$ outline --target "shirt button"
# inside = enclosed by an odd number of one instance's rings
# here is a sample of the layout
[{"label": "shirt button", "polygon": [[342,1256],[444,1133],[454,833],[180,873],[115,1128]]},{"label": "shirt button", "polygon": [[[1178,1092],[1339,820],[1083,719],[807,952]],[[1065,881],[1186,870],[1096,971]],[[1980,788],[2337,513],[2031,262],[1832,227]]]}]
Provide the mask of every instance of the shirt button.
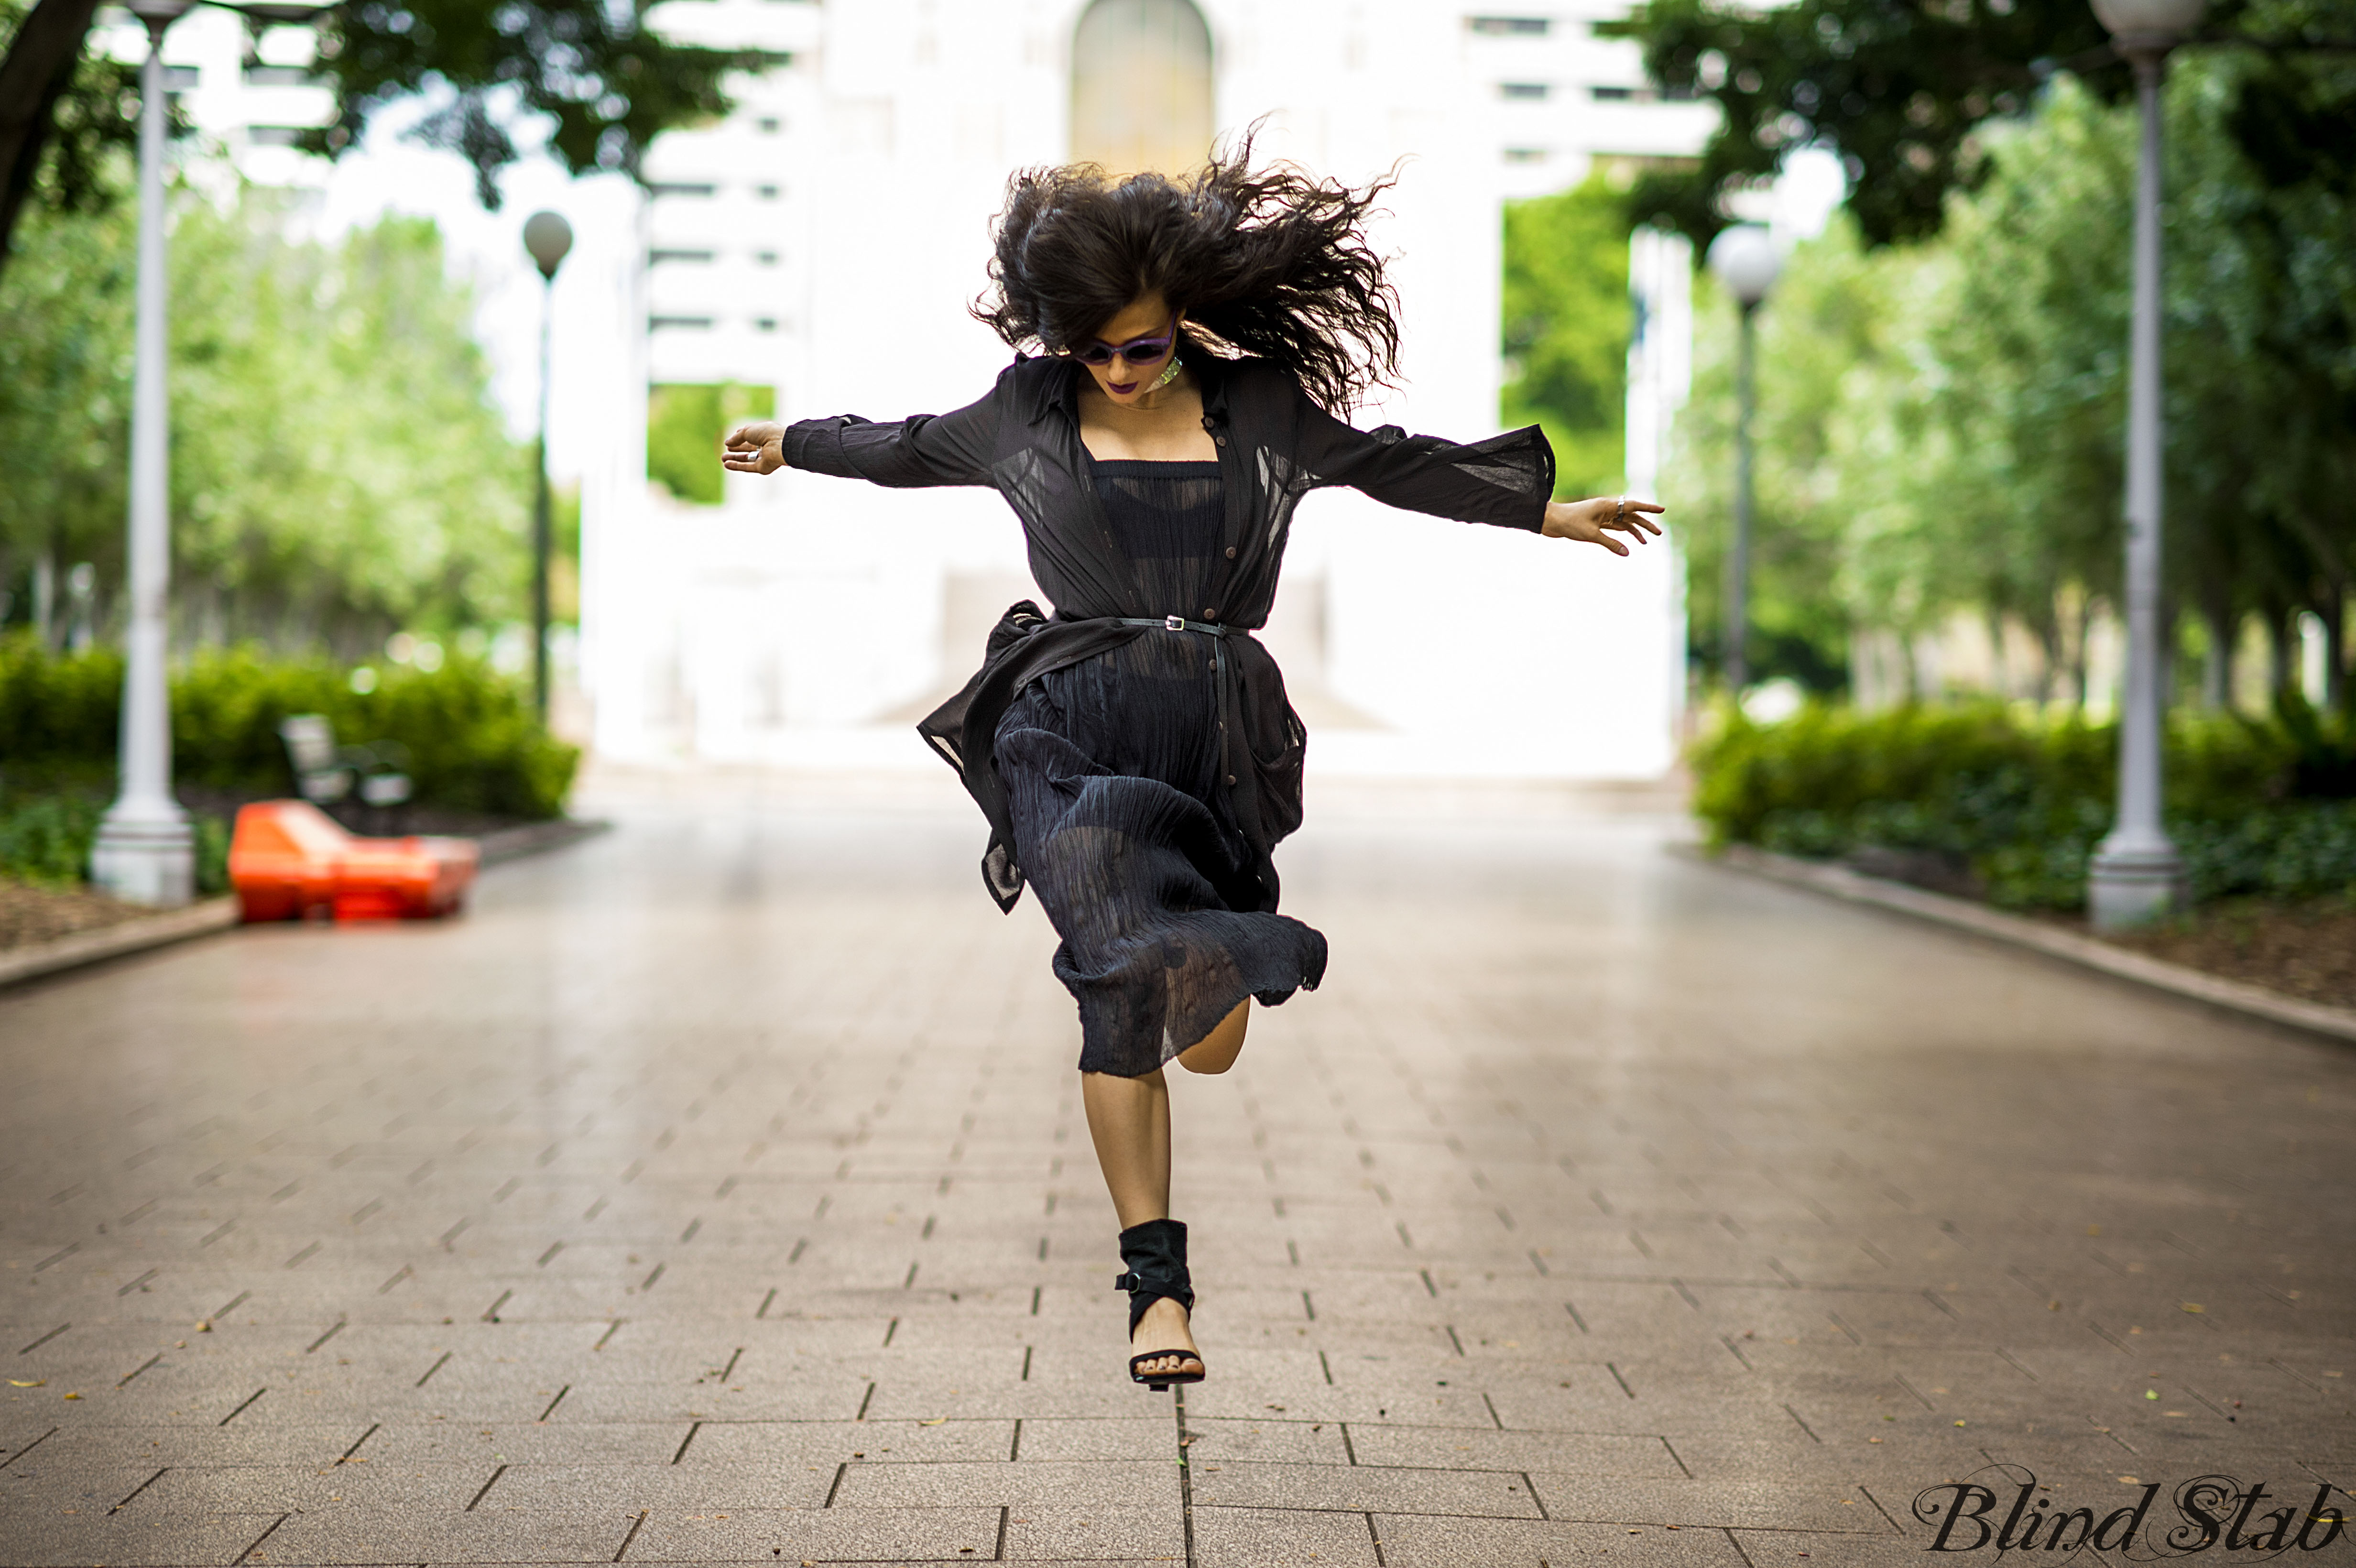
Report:
[{"label": "shirt button", "polygon": [[1204,619],[1207,621],[1215,620],[1217,613],[1215,607],[1206,607],[1203,613]]},{"label": "shirt button", "polygon": [[1227,438],[1223,434],[1214,435],[1215,445],[1223,449],[1227,443]]},{"label": "shirt button", "polygon": [[1237,555],[1237,550],[1236,547],[1227,547],[1225,551],[1226,558],[1231,560],[1236,559]]},{"label": "shirt button", "polygon": [[1237,781],[1236,775],[1228,773],[1226,777],[1226,784],[1230,787],[1235,786]]}]

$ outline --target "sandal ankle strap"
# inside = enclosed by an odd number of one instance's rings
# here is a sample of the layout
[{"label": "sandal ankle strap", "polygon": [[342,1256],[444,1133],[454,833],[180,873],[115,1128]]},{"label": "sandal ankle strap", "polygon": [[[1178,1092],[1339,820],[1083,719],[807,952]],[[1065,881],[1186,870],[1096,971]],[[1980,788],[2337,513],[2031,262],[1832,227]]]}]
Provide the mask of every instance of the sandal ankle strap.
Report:
[{"label": "sandal ankle strap", "polygon": [[1130,1293],[1130,1325],[1132,1332],[1153,1299],[1171,1298],[1191,1313],[1195,1300],[1186,1260],[1186,1229],[1183,1222],[1163,1219],[1130,1228],[1120,1232],[1120,1249],[1127,1269],[1114,1281],[1114,1288]]}]

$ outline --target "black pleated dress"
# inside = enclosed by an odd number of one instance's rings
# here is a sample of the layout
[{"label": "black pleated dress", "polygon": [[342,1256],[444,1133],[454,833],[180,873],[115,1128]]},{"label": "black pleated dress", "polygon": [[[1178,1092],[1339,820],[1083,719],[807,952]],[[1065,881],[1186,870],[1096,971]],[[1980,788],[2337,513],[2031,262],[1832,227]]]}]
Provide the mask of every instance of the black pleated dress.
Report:
[{"label": "black pleated dress", "polygon": [[[1396,507],[1537,533],[1554,482],[1553,453],[1535,426],[1465,444],[1389,427],[1360,432],[1311,400],[1290,372],[1265,359],[1222,357],[1189,342],[1181,354],[1198,381],[1215,462],[1176,464],[1095,462],[1079,436],[1078,400],[1087,372],[1068,357],[1017,358],[983,399],[946,414],[881,422],[846,414],[797,421],[785,432],[785,458],[794,468],[893,486],[989,485],[1022,519],[1033,576],[1055,610],[1022,601],[992,630],[981,669],[917,730],[958,773],[990,827],[980,869],[991,898],[1008,910],[1033,886],[1063,940],[1054,967],[1076,998],[1084,1032],[1081,1069],[1138,1077],[1199,1040],[1247,996],[1272,1004],[1323,978],[1326,944],[1312,928],[1276,913],[1281,891],[1272,851],[1300,824],[1306,736],[1272,656],[1255,636],[1273,604],[1294,507],[1315,489],[1347,485]],[[1416,624],[1414,635],[1446,636],[1445,626]]]},{"label": "black pleated dress", "polygon": [[[1206,1034],[1248,996],[1271,1005],[1320,982],[1327,957],[1323,936],[1300,921],[1261,910],[1255,853],[1235,820],[1223,783],[1218,653],[1208,636],[1188,630],[1151,630],[1132,641],[1038,677],[1023,688],[998,722],[992,751],[1011,804],[1015,855],[1061,938],[1054,970],[1077,1000],[1084,1032],[1080,1070],[1130,1077],[1149,1073]],[[1222,558],[1223,486],[1219,464],[1090,461],[1093,479],[1118,543],[1151,603],[1178,617],[1203,601]]]}]

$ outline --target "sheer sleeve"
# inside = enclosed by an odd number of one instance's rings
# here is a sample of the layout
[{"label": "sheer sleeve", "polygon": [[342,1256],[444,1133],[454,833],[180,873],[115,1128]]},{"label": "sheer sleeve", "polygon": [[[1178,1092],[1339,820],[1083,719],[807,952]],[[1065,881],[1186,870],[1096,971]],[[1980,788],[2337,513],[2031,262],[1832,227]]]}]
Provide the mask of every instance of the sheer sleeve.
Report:
[{"label": "sheer sleeve", "polygon": [[1465,521],[1539,531],[1555,484],[1555,460],[1548,442],[1535,425],[1464,445],[1434,436],[1410,435],[1395,424],[1365,432],[1333,417],[1302,395],[1299,400],[1299,458],[1321,485],[1352,486],[1389,506]]},{"label": "sheer sleeve", "polygon": [[987,485],[1000,418],[999,395],[996,389],[978,401],[942,416],[915,415],[895,423],[881,423],[849,414],[799,421],[788,427],[784,441],[785,462],[793,468],[840,477],[862,479],[889,487]]}]

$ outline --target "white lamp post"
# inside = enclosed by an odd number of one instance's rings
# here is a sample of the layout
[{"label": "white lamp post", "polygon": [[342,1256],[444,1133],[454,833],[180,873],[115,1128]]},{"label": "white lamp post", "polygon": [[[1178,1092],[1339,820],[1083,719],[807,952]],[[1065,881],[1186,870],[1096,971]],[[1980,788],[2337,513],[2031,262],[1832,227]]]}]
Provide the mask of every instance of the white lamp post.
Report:
[{"label": "white lamp post", "polygon": [[2142,131],[2136,197],[2126,502],[2126,674],[2121,715],[2117,817],[2089,867],[2089,911],[2094,926],[2109,931],[2145,923],[2165,913],[2179,898],[2181,860],[2162,826],[2161,751],[2165,707],[2161,680],[2162,379],[2160,192],[2162,179],[2160,91],[2168,52],[2201,18],[2206,0],[2093,0],[2094,10],[2136,70]]},{"label": "white lamp post", "polygon": [[1707,264],[1738,304],[1740,318],[1737,383],[1736,458],[1733,536],[1726,567],[1724,677],[1730,692],[1738,696],[1747,684],[1748,577],[1753,505],[1751,421],[1755,406],[1755,313],[1775,283],[1782,263],[1765,226],[1749,223],[1731,225],[1718,235],[1708,251]]},{"label": "white lamp post", "polygon": [[533,665],[535,709],[544,723],[549,709],[548,645],[550,615],[551,500],[547,454],[551,328],[553,277],[573,244],[573,230],[560,214],[545,210],[533,214],[523,226],[523,243],[544,279],[540,366],[539,437],[536,455],[537,483],[533,531]]},{"label": "white lamp post", "polygon": [[100,825],[91,868],[94,881],[125,901],[160,906],[185,905],[193,896],[193,841],[186,814],[172,796],[166,628],[169,567],[166,219],[164,193],[166,95],[160,51],[165,30],[193,5],[193,0],[130,0],[130,8],[148,28],[150,47],[143,67],[140,146],[140,223],[128,547],[130,606],[120,736],[119,795]]}]

